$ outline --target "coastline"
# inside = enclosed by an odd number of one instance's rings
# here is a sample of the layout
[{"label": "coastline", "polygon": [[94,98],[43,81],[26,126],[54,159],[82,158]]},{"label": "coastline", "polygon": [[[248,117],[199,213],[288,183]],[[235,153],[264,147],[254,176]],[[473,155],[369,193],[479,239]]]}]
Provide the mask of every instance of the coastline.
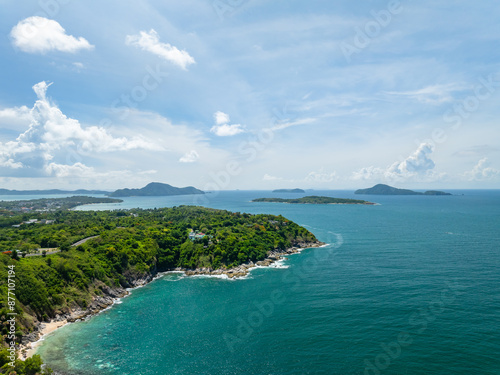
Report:
[{"label": "coastline", "polygon": [[238,279],[246,277],[252,269],[263,267],[269,267],[273,264],[283,259],[284,256],[299,253],[304,249],[324,247],[326,243],[315,241],[317,242],[298,243],[293,247],[283,250],[275,250],[268,252],[267,257],[263,260],[255,262],[250,261],[229,269],[222,268],[218,269],[202,268],[193,269],[177,268],[161,272],[148,273],[145,278],[139,278],[131,281],[132,287],[128,288],[119,287],[115,288],[107,287],[103,288],[104,296],[95,296],[90,306],[86,309],[76,309],[67,314],[59,315],[47,322],[40,323],[37,330],[27,335],[23,336],[22,342],[19,346],[17,353],[19,359],[25,360],[35,354],[37,349],[42,343],[45,337],[66,325],[93,317],[110,308],[121,300],[121,299],[130,295],[133,290],[140,288],[160,278],[168,273],[175,272],[181,272],[188,276],[224,276],[228,279]]}]

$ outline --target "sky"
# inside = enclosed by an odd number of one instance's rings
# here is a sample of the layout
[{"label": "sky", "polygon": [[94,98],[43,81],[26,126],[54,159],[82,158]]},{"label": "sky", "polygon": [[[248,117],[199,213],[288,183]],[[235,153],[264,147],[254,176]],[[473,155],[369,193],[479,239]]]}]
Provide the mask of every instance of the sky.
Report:
[{"label": "sky", "polygon": [[208,190],[298,188],[311,189],[358,189],[382,183],[404,188],[500,188],[500,2],[485,0],[479,4],[460,0],[407,1],[255,0],[145,0],[134,2],[85,0],[0,0],[0,189],[98,189],[139,188],[153,181]]}]

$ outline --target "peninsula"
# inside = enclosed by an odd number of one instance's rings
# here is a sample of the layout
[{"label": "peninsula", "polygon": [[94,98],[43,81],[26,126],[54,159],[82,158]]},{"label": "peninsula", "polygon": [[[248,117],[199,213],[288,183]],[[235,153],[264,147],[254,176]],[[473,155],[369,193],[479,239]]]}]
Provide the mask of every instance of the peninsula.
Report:
[{"label": "peninsula", "polygon": [[271,191],[274,193],[305,193],[305,190],[297,188],[293,189],[278,189]]},{"label": "peninsula", "polygon": [[143,196],[164,196],[185,195],[202,194],[206,193],[191,186],[187,187],[180,188],[172,186],[168,184],[153,182],[144,187],[140,189],[130,189],[126,188],[117,190],[112,193],[105,194],[110,197],[120,197]]},{"label": "peninsula", "polygon": [[359,189],[355,191],[355,194],[374,195],[430,195],[435,196],[452,195],[452,194],[440,191],[431,190],[424,192],[418,192],[411,190],[405,189],[401,189],[382,184],[377,184],[371,188],[363,189]]},{"label": "peninsula", "polygon": [[258,198],[251,201],[254,202],[260,202],[279,203],[302,204],[356,204],[369,205],[373,205],[376,203],[369,202],[364,200],[360,200],[340,198],[336,198],[321,196],[308,196],[306,197],[293,199],[273,198]]},{"label": "peninsula", "polygon": [[[252,267],[269,265],[282,257],[308,247],[324,246],[311,232],[282,216],[263,214],[255,215],[191,206],[181,206],[172,208],[101,211],[82,211],[60,210],[53,212],[18,213],[11,217],[0,217],[0,272],[3,276],[1,286],[5,292],[0,295],[0,329],[5,347],[9,333],[8,312],[16,313],[16,341],[27,347],[29,343],[38,340],[46,322],[62,325],[66,321],[70,322],[95,314],[111,305],[115,299],[128,294],[126,288],[145,285],[163,271],[183,271],[188,275],[225,275],[229,278],[245,276]],[[16,297],[7,298],[7,276],[14,267],[16,278]],[[51,248],[61,251],[40,256],[29,256],[32,249]],[[11,226],[22,221],[51,223],[49,225]],[[22,367],[23,363],[16,361],[16,366]]]}]

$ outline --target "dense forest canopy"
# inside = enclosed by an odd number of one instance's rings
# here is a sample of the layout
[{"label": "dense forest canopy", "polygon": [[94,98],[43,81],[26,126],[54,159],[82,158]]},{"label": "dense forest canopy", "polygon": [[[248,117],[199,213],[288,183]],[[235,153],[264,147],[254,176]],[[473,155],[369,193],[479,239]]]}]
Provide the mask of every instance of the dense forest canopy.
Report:
[{"label": "dense forest canopy", "polygon": [[306,196],[306,197],[290,199],[278,198],[258,198],[251,201],[254,202],[260,202],[279,203],[302,204],[374,204],[363,200],[359,200],[343,198],[337,198],[321,196]]}]

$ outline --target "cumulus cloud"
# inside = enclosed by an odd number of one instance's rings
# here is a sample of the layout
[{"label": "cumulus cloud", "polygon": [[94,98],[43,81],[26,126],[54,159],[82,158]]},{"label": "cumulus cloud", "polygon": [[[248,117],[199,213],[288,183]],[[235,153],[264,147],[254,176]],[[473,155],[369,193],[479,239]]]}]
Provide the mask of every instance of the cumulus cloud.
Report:
[{"label": "cumulus cloud", "polygon": [[89,50],[95,47],[82,37],[77,38],[71,35],[66,34],[65,29],[56,21],[37,16],[33,16],[20,21],[17,25],[13,27],[10,34],[12,38],[12,44],[24,52],[31,53],[45,53],[51,51],[59,51],[63,52],[74,53],[80,50]]},{"label": "cumulus cloud", "polygon": [[389,176],[398,177],[410,177],[421,174],[424,174],[434,169],[435,165],[434,161],[429,157],[433,150],[433,146],[427,143],[422,143],[414,153],[407,158],[401,162],[397,162],[392,165],[386,172]]},{"label": "cumulus cloud", "polygon": [[500,171],[489,166],[489,162],[487,158],[483,158],[477,163],[471,171],[465,172],[465,176],[468,180],[473,181],[478,181],[489,180],[494,178],[500,176]]},{"label": "cumulus cloud", "polygon": [[192,151],[188,152],[179,159],[179,162],[186,163],[192,163],[196,162],[199,158],[199,154],[194,150],[190,150]]},{"label": "cumulus cloud", "polygon": [[25,106],[21,106],[23,107],[19,107],[0,109],[0,131],[9,129],[19,131],[26,128],[30,124],[32,120],[31,109]]},{"label": "cumulus cloud", "polygon": [[223,112],[219,111],[217,111],[214,115],[214,117],[216,125],[220,125],[229,123],[230,122],[230,118],[229,115]]},{"label": "cumulus cloud", "polygon": [[146,51],[154,54],[186,70],[188,65],[196,63],[194,59],[189,53],[184,50],[179,50],[178,48],[167,43],[161,43],[158,33],[153,28],[149,32],[143,31],[136,35],[127,35],[125,41],[127,45],[134,46]]},{"label": "cumulus cloud", "polygon": [[230,120],[229,115],[223,112],[219,111],[214,114],[215,125],[209,130],[213,133],[218,136],[233,136],[245,132],[245,130],[243,126],[239,124],[229,124]]},{"label": "cumulus cloud", "polygon": [[224,125],[214,126],[211,128],[211,132],[212,132],[218,136],[233,136],[244,132],[244,130],[241,125],[237,124],[233,125],[226,124],[222,124]]},{"label": "cumulus cloud", "polygon": [[[80,162],[67,163],[68,155],[66,151],[74,148],[82,154],[119,151],[128,151],[138,149],[161,150],[161,147],[140,137],[128,138],[123,137],[119,138],[112,136],[105,128],[94,126],[83,128],[78,120],[70,118],[63,114],[60,109],[48,99],[46,93],[51,84],[40,82],[32,87],[38,98],[29,114],[30,123],[27,130],[20,134],[15,140],[4,143],[0,142],[0,167],[15,169],[26,168],[32,176],[36,170],[46,175],[62,176],[81,175],[94,171]],[[10,111],[23,113],[28,117],[25,108],[21,107]],[[56,158],[64,158],[65,164],[58,162]],[[5,108],[2,113],[10,113]]]},{"label": "cumulus cloud", "polygon": [[373,166],[365,167],[353,172],[350,178],[351,180],[360,181],[364,181],[375,180],[373,181],[388,180],[420,179],[431,180],[436,179],[446,176],[443,174],[438,174],[434,172],[435,164],[430,157],[433,151],[433,146],[427,143],[421,143],[415,152],[402,161],[394,163],[385,169],[383,168]]}]

